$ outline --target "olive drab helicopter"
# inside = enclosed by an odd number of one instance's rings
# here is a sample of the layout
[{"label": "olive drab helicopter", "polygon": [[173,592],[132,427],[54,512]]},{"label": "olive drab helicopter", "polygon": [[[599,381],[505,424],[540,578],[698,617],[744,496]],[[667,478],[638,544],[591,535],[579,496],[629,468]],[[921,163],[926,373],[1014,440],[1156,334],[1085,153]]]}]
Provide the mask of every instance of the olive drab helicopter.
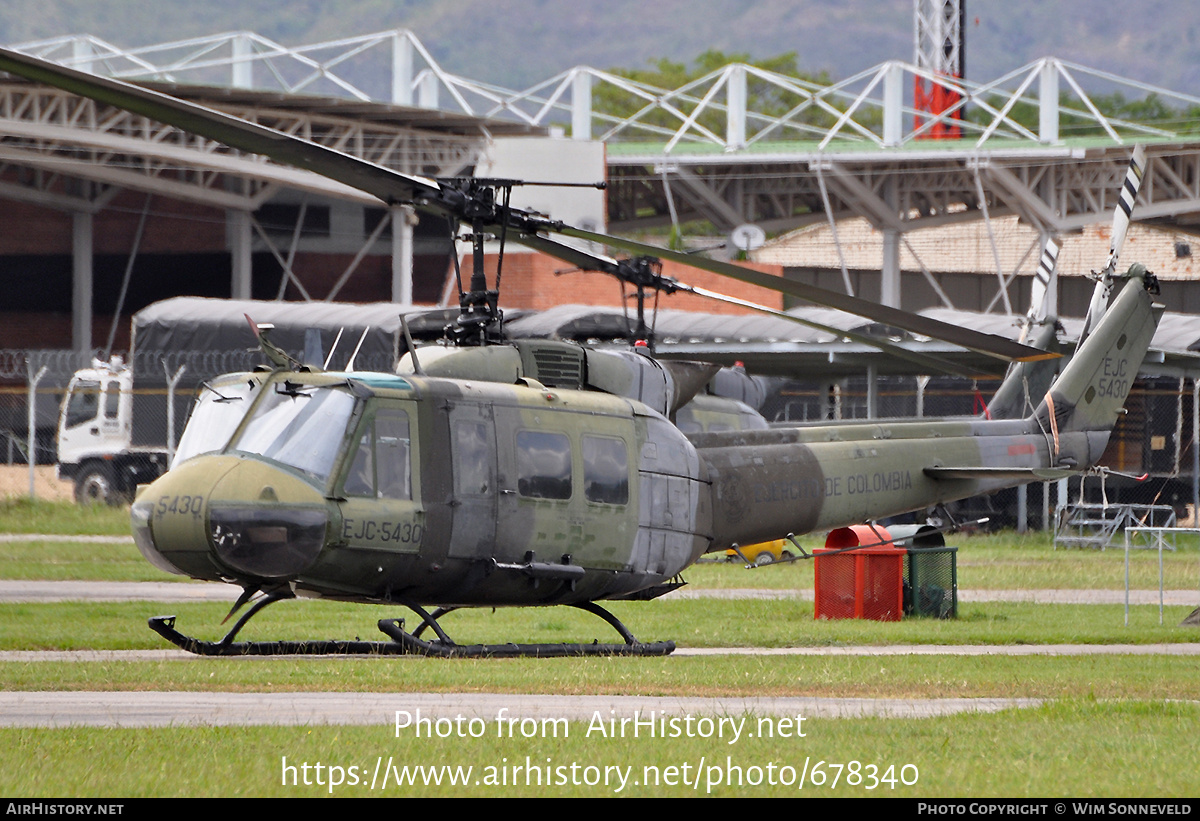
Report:
[{"label": "olive drab helicopter", "polygon": [[[659,259],[673,259],[1007,360],[1027,361],[1047,355],[1023,345],[719,261],[697,258],[581,229],[508,205],[515,180],[432,180],[397,172],[164,94],[0,49],[0,69],[133,111],[172,126],[335,179],[392,203],[405,203],[469,228],[475,263],[446,347],[410,349],[398,373],[328,371],[295,363],[258,328],[271,369],[223,376],[207,384],[180,443],[182,456],[166,474],[140,491],[131,511],[135,539],[144,555],[160,569],[194,578],[238,584],[244,591],[229,616],[255,600],[222,641],[205,642],[176,632],[173,617],[151,619],[152,628],[182,648],[200,654],[415,653],[450,656],[667,654],[674,642],[642,642],[597,602],[655,598],[679,587],[679,574],[708,552],[881,518],[1022,483],[1061,477],[1091,466],[1100,457],[1152,337],[1162,308],[1152,303],[1157,283],[1140,264],[1117,276],[1113,253],[1102,284],[1124,283],[1051,389],[1021,418],[853,424],[685,434],[670,420],[714,376],[714,365],[657,360],[647,349],[603,350],[548,340],[505,341],[498,292],[486,281],[481,252],[486,237],[517,241],[583,269],[614,275],[638,292],[640,316],[646,293],[685,291],[736,301],[662,276]],[[442,629],[438,618],[459,607],[550,606],[578,607],[605,619],[623,639],[613,644],[458,645]],[[388,641],[234,641],[247,621],[272,602],[300,596],[400,606],[415,612],[420,624],[409,632],[400,618],[378,622]],[[830,328],[837,337],[859,339],[937,371],[958,369],[925,353]],[[630,258],[613,259],[567,243],[573,238],[630,252]]]}]

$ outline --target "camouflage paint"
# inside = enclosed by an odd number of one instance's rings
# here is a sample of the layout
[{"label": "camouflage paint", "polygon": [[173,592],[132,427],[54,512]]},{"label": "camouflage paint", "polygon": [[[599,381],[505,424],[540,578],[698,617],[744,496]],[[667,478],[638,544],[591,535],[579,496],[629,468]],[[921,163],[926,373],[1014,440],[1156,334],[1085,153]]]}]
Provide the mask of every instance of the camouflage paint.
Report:
[{"label": "camouflage paint", "polygon": [[[356,399],[344,431],[326,431],[341,447],[326,482],[272,460],[231,450],[190,459],[142,491],[134,508],[140,546],[153,561],[192,576],[356,601],[456,605],[535,605],[571,603],[623,596],[669,580],[705,552],[878,518],[1082,468],[1099,457],[1153,333],[1158,314],[1136,269],[1102,322],[1034,413],[1025,419],[891,422],[698,434],[690,440],[661,414],[636,400],[593,390],[558,389],[518,375],[525,385],[413,375],[276,373],[256,400],[313,386],[345,392]],[[383,408],[404,409],[410,424],[411,500],[353,498],[345,489],[362,428]],[[525,431],[570,442],[570,492],[562,498],[540,498],[520,490],[515,440]],[[580,449],[587,436],[624,444],[629,496],[617,504],[588,500]],[[646,384],[660,398],[670,392],[637,359],[615,361],[606,379],[636,393]],[[325,528],[322,539],[292,540],[290,527],[310,534],[317,510]],[[472,367],[469,356],[457,356],[457,367]],[[512,352],[494,359],[516,365]]]}]

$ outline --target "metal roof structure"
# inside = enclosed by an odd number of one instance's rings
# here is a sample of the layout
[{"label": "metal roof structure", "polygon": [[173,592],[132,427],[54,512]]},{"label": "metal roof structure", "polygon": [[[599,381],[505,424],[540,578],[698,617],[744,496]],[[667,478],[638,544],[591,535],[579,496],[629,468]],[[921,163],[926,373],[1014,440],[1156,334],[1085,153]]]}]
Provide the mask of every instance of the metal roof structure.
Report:
[{"label": "metal roof structure", "polygon": [[[606,140],[611,231],[705,219],[722,232],[749,222],[774,231],[860,214],[882,233],[882,303],[898,306],[900,250],[905,234],[915,228],[1014,214],[1042,235],[1058,234],[1110,219],[1134,141],[1147,144],[1147,167],[1135,218],[1191,226],[1200,212],[1200,141],[1187,121],[1172,129],[1104,116],[1096,95],[1116,89],[1183,108],[1200,106],[1200,99],[1050,57],[981,83],[946,77],[910,63],[891,61],[827,85],[733,63],[675,89],[658,88],[582,65],[519,91],[447,73],[411,32],[401,29],[291,48],[246,31],[127,49],[85,35],[21,44],[17,49],[79,68],[139,82],[169,84],[170,91],[405,171],[438,176],[467,170],[491,135],[569,128],[571,138]],[[245,214],[285,187],[367,203],[372,198],[309,174],[245,155],[123,112],[32,85],[8,81],[0,92],[0,195],[82,213],[96,213],[123,187],[194,200]],[[961,101],[939,116],[951,117],[968,108],[974,116],[954,120],[964,135],[960,140],[925,140],[937,119],[915,109],[908,94],[916,80],[944,88]],[[603,91],[633,104],[620,117],[595,104]],[[772,110],[754,110],[754,99],[775,100]],[[1082,127],[1099,136],[1072,136]]]},{"label": "metal roof structure", "polygon": [[[114,107],[43,86],[11,78],[0,82],[0,196],[74,210],[97,211],[121,187],[227,208],[255,210],[282,186],[336,198],[381,205],[376,198],[319,176],[248,155]],[[154,88],[311,140],[400,171],[431,176],[453,176],[465,173],[477,163],[489,133],[530,132],[526,127],[490,129],[482,118],[451,114],[431,116],[427,111],[376,103],[349,103],[335,98],[216,87],[152,83]],[[39,173],[3,173],[14,168],[31,169]],[[67,179],[84,181],[84,185],[64,184]]]},{"label": "metal roof structure", "polygon": [[[126,79],[273,91],[286,98],[344,99],[343,115],[361,122],[375,117],[377,103],[425,111],[424,128],[473,118],[491,134],[508,127],[569,128],[573,139],[602,139],[608,146],[612,230],[703,218],[723,232],[750,221],[776,232],[819,219],[862,213],[880,227],[901,232],[916,225],[1014,212],[1044,231],[1068,231],[1106,216],[1133,141],[1154,143],[1139,219],[1175,218],[1197,212],[1200,144],[1192,121],[1171,129],[1105,116],[1094,99],[1113,90],[1183,108],[1200,106],[1200,98],[1048,57],[982,83],[956,79],[911,63],[889,61],[827,86],[735,62],[673,89],[658,88],[589,66],[577,66],[519,91],[444,71],[411,31],[393,30],[290,48],[251,32],[234,32],[125,50],[87,34],[22,44],[17,49],[65,64]],[[935,118],[917,110],[906,96],[917,81],[946,90],[960,101]],[[967,111],[975,116],[954,120],[964,139],[928,141],[931,129]],[[594,103],[602,96],[630,112],[621,116]],[[754,110],[755,100],[770,100],[769,110]],[[1097,137],[1073,137],[1081,129],[1097,132]],[[1037,127],[1026,124],[1036,110]]]}]

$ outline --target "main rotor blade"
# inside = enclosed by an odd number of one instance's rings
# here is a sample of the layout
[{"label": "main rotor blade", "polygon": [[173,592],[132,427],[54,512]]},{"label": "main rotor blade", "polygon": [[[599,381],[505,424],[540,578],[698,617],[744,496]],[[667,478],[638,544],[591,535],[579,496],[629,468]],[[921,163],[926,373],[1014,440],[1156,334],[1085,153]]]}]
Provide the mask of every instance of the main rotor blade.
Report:
[{"label": "main rotor blade", "polygon": [[1047,299],[1057,266],[1057,258],[1062,246],[1061,240],[1054,236],[1048,236],[1042,250],[1037,271],[1031,285],[1030,305],[1027,314],[1027,326],[1037,321],[1045,320],[1047,314]]},{"label": "main rotor blade", "polygon": [[415,202],[427,197],[435,198],[444,190],[436,181],[402,173],[309,141],[252,123],[246,120],[132,84],[83,72],[7,49],[0,49],[0,70],[121,108],[244,151],[263,155],[284,164],[313,172],[373,195],[386,202]]},{"label": "main rotor blade", "polygon": [[[965,369],[954,363],[897,345],[891,341],[829,326],[749,301],[672,280],[671,289],[708,299],[746,308],[790,321],[800,325],[827,333],[837,338],[845,338],[877,349],[925,368],[926,374],[947,373],[968,377],[978,377],[980,372]],[[517,241],[532,248],[570,263],[581,269],[611,274],[617,272],[618,264],[616,260],[576,248],[539,235],[522,235]]]},{"label": "main rotor blade", "polygon": [[818,305],[834,308],[894,327],[954,344],[999,359],[1013,361],[1034,361],[1059,356],[1020,344],[996,335],[982,333],[826,289],[768,274],[730,263],[690,255],[633,241],[571,227],[565,226],[560,230],[563,235],[621,248],[637,254],[652,255],[728,277],[760,287],[788,294]]},{"label": "main rotor blade", "polygon": [[514,240],[527,247],[569,263],[580,269],[605,273],[615,273],[618,267],[617,260],[556,241],[537,234],[522,234]]},{"label": "main rotor blade", "polygon": [[678,290],[729,304],[741,306],[834,335],[837,338],[844,338],[876,348],[887,354],[912,362],[924,368],[926,374],[947,373],[970,378],[978,377],[982,375],[978,370],[965,369],[954,363],[916,351],[911,350],[895,343],[852,331],[840,329],[744,300],[693,286],[678,284]]}]

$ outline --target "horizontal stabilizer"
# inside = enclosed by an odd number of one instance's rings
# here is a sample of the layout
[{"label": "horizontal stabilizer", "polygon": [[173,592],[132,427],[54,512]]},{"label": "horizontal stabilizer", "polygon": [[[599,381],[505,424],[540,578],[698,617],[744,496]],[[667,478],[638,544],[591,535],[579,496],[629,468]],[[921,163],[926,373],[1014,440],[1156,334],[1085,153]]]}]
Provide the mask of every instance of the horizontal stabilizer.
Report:
[{"label": "horizontal stabilizer", "polygon": [[1078,475],[1078,470],[1066,468],[1011,467],[929,467],[924,469],[924,473],[934,479],[970,479],[981,480],[1002,479],[1020,482],[1035,481],[1052,481]]}]

